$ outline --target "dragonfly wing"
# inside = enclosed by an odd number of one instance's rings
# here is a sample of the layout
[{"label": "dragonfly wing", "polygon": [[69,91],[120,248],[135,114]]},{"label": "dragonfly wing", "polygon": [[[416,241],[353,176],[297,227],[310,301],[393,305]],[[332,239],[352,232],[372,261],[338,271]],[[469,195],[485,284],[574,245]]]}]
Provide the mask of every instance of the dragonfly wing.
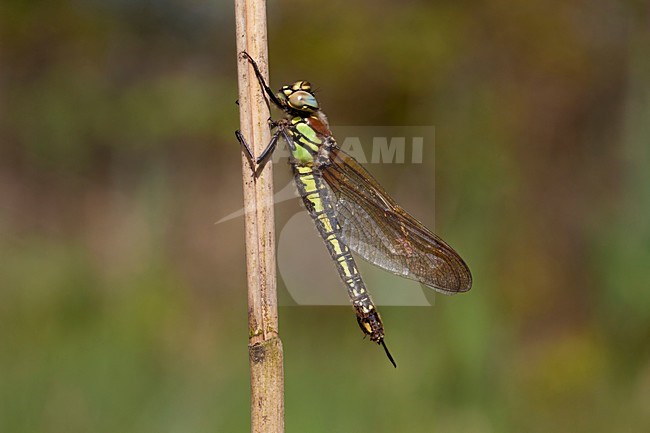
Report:
[{"label": "dragonfly wing", "polygon": [[330,153],[330,163],[320,167],[324,177],[336,200],[337,216],[342,229],[342,234],[349,248],[366,260],[379,267],[403,277],[415,280],[445,294],[450,294],[467,291],[471,288],[472,278],[468,267],[457,253],[447,244],[399,206],[367,171],[352,157],[337,147],[333,147]]}]

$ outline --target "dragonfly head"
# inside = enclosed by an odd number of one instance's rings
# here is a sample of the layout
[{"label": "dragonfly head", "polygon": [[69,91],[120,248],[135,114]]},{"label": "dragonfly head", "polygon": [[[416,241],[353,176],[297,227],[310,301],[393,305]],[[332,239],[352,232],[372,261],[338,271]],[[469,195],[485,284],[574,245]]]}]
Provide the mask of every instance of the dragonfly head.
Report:
[{"label": "dragonfly head", "polygon": [[319,105],[312,91],[311,85],[309,82],[301,80],[289,85],[283,86],[277,96],[288,108],[305,113],[316,113],[319,109]]}]

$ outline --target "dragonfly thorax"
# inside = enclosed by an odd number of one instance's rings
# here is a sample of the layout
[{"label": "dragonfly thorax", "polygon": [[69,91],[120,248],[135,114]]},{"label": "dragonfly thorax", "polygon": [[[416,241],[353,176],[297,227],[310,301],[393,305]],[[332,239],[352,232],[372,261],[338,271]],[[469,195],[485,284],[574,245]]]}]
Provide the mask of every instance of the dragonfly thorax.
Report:
[{"label": "dragonfly thorax", "polygon": [[311,89],[311,84],[303,80],[299,80],[290,85],[286,85],[282,87],[277,95],[278,99],[286,106],[291,109],[304,113],[313,113],[319,111],[319,105]]}]

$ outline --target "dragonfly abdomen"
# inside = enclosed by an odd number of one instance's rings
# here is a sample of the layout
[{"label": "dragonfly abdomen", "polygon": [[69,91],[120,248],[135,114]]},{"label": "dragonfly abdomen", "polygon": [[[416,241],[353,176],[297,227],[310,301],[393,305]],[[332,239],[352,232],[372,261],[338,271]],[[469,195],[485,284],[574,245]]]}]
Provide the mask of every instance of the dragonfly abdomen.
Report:
[{"label": "dragonfly abdomen", "polygon": [[325,185],[320,172],[311,166],[294,165],[295,179],[297,187],[305,205],[327,247],[328,251],[333,258],[340,276],[347,289],[351,302],[356,313],[358,322],[363,332],[369,336],[372,341],[379,342],[385,337],[381,320],[372,300],[367,291],[350,250],[341,237],[341,231],[328,189]]}]

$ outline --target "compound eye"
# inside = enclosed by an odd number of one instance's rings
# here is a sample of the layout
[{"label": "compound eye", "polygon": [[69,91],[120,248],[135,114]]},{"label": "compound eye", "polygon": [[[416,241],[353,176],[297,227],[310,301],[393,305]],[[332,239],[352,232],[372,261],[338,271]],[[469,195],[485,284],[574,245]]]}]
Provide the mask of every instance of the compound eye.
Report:
[{"label": "compound eye", "polygon": [[311,111],[317,111],[319,107],[318,103],[315,97],[310,93],[306,91],[295,91],[289,96],[288,101],[289,105],[293,108],[298,110]]}]

